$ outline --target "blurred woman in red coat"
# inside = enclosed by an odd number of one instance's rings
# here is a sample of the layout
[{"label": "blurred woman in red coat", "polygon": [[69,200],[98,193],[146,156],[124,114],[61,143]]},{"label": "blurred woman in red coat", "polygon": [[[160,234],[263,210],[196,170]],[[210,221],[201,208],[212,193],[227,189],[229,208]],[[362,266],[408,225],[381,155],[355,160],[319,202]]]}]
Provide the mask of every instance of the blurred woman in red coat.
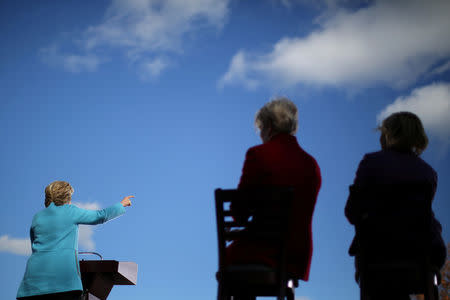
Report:
[{"label": "blurred woman in red coat", "polygon": [[[288,235],[289,239],[288,246],[288,270],[290,277],[307,281],[309,276],[310,267],[313,248],[312,241],[312,230],[311,226],[313,213],[321,182],[320,169],[314,158],[302,149],[298,143],[295,135],[298,125],[298,113],[297,108],[293,102],[286,98],[278,98],[264,105],[256,114],[255,125],[260,130],[260,134],[263,144],[250,148],[247,152],[240,181],[238,188],[245,188],[263,186],[280,186],[293,187],[295,195],[291,215],[292,224]],[[269,245],[243,240],[237,240],[227,247],[227,260],[229,264],[261,263],[271,266],[275,266],[276,262],[275,248]],[[242,214],[242,206],[237,203],[232,203],[231,210],[236,216]]]}]

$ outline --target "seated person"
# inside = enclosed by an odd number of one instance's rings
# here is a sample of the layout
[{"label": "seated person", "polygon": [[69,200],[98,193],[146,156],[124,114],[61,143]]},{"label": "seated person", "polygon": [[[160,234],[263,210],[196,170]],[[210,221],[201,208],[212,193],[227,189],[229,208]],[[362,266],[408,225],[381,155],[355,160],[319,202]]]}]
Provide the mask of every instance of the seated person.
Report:
[{"label": "seated person", "polygon": [[[391,115],[384,120],[378,129],[381,131],[380,142],[382,150],[372,153],[366,154],[360,163],[354,181],[354,189],[367,188],[376,185],[389,185],[395,189],[395,185],[400,189],[403,184],[414,183],[427,183],[431,192],[430,196],[417,195],[417,197],[423,197],[423,201],[429,201],[433,199],[437,185],[437,175],[433,168],[420,158],[420,154],[427,148],[428,140],[421,122],[415,114],[408,112],[399,112]],[[441,236],[442,227],[432,214],[431,234],[432,240],[432,264],[440,269],[445,261],[446,254],[445,245]],[[351,192],[347,201],[345,209],[345,215],[351,224],[355,224],[361,217],[359,209],[362,200]],[[355,237],[348,252],[352,256],[357,256],[359,252],[358,241]],[[409,295],[396,295],[397,299],[409,299]],[[356,280],[359,281],[358,266],[356,264]],[[387,299],[385,294],[381,299]]]},{"label": "seated person", "polygon": [[[292,222],[288,235],[288,271],[291,278],[308,280],[312,253],[312,239],[311,222],[316,201],[321,184],[320,169],[314,158],[300,147],[295,136],[298,124],[298,114],[296,104],[285,98],[279,98],[264,105],[257,113],[255,123],[260,132],[263,144],[250,148],[247,152],[238,189],[269,186],[294,187],[294,200],[292,204],[291,217]],[[270,244],[240,239],[235,241],[226,248],[227,264],[237,264],[260,263],[275,267],[277,254],[275,248]],[[232,202],[231,210],[235,217],[246,213],[247,208],[241,203]]]},{"label": "seated person", "polygon": [[71,198],[74,190],[68,182],[62,181],[54,181],[45,188],[45,208],[34,215],[30,230],[32,253],[28,260],[24,276],[17,293],[17,299],[47,300],[80,299],[82,291],[79,262],[77,257],[78,251],[78,224],[97,225],[117,217],[125,213],[125,207],[131,205],[131,199],[135,196],[127,196],[113,206],[100,210],[91,210],[83,209],[71,204]]}]

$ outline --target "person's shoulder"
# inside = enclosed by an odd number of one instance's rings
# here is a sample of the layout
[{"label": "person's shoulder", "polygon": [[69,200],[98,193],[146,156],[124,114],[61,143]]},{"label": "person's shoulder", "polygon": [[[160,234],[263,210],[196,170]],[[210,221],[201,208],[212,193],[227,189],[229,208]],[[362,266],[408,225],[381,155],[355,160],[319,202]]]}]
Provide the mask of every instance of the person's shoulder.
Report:
[{"label": "person's shoulder", "polygon": [[375,170],[383,169],[389,159],[386,155],[385,151],[381,150],[382,151],[377,151],[365,153],[359,163],[357,173],[357,177],[361,177],[368,172],[372,172]]},{"label": "person's shoulder", "polygon": [[250,155],[259,155],[264,152],[268,150],[267,144],[261,144],[250,147],[247,151],[247,156]]},{"label": "person's shoulder", "polygon": [[66,210],[74,213],[84,211],[85,209],[81,207],[78,206],[78,205],[71,203],[72,204],[68,204],[64,205],[64,206]]},{"label": "person's shoulder", "polygon": [[319,166],[315,157],[306,151],[302,148],[300,147],[302,157],[304,161],[306,161],[312,165],[315,166],[319,167]]},{"label": "person's shoulder", "polygon": [[50,203],[50,205],[41,209],[37,212],[35,213],[34,218],[38,218],[49,213],[52,208],[56,206],[52,203]]},{"label": "person's shoulder", "polygon": [[270,141],[250,147],[247,151],[247,156],[257,157],[261,157],[263,158],[273,156],[275,152],[276,153],[280,151],[283,147],[281,147],[282,143],[280,143],[279,139],[272,139]]},{"label": "person's shoulder", "polygon": [[50,215],[52,214],[51,210],[56,206],[52,203],[50,203],[50,205],[41,209],[33,215],[32,224],[34,224],[39,221],[45,219]]},{"label": "person's shoulder", "polygon": [[437,173],[432,166],[419,156],[416,156],[417,158],[418,163],[422,165],[423,169],[424,169],[428,172],[429,176],[433,177],[435,181],[436,179],[437,181]]},{"label": "person's shoulder", "polygon": [[427,162],[421,157],[420,156],[416,156],[417,161],[421,164],[425,166],[427,168],[428,168],[434,172],[435,172],[434,168]]},{"label": "person's shoulder", "polygon": [[73,204],[63,204],[65,205],[56,206],[54,207],[58,210],[54,213],[60,214],[63,214],[68,217],[72,217],[82,213],[83,209]]},{"label": "person's shoulder", "polygon": [[35,213],[32,219],[32,224],[33,224],[42,217],[45,212],[45,210],[48,208],[43,208],[45,209],[42,209]]},{"label": "person's shoulder", "polygon": [[376,151],[365,153],[362,158],[360,162],[360,167],[368,165],[382,165],[387,162],[393,159],[388,151],[380,150],[380,151]]},{"label": "person's shoulder", "polygon": [[295,148],[299,150],[296,150],[303,161],[309,162],[309,163],[318,167],[319,166],[315,157],[303,148],[298,142],[295,136],[293,136],[292,142],[293,145],[295,141]]},{"label": "person's shoulder", "polygon": [[369,159],[367,160],[377,159],[385,157],[389,155],[388,152],[381,150],[379,151],[369,152],[365,154],[364,153],[363,159]]},{"label": "person's shoulder", "polygon": [[267,148],[267,144],[257,144],[259,145],[255,145],[249,148],[248,151],[249,152],[257,152],[261,150],[262,149]]}]

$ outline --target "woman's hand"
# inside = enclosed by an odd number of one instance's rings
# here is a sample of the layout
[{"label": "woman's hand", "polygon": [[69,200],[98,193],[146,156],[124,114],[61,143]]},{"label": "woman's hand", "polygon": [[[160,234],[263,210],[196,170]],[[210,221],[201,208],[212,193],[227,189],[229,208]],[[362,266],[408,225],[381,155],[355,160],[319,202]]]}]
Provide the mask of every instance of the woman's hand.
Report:
[{"label": "woman's hand", "polygon": [[131,202],[130,198],[134,198],[136,196],[126,196],[128,197],[124,197],[121,202],[121,203],[123,206],[124,207],[131,206]]}]

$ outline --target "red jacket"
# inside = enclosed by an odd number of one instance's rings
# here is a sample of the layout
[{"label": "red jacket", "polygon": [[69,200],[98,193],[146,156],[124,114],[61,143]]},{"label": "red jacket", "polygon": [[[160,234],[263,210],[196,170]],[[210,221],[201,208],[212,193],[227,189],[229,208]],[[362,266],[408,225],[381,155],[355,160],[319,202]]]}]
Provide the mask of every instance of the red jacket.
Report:
[{"label": "red jacket", "polygon": [[[321,184],[320,169],[314,158],[303,150],[299,145],[296,138],[289,134],[279,134],[266,143],[250,148],[246,155],[240,182],[238,187],[243,188],[263,185],[282,186],[290,186],[295,188],[295,197],[292,210],[292,226],[289,233],[288,256],[288,270],[293,277],[308,281],[312,252],[312,231],[311,226],[313,213],[317,197]],[[259,245],[252,245],[248,242],[238,241],[229,246],[227,250],[227,259],[230,263],[249,262],[261,262],[271,265],[276,264],[272,258],[274,256],[273,249]]]}]

